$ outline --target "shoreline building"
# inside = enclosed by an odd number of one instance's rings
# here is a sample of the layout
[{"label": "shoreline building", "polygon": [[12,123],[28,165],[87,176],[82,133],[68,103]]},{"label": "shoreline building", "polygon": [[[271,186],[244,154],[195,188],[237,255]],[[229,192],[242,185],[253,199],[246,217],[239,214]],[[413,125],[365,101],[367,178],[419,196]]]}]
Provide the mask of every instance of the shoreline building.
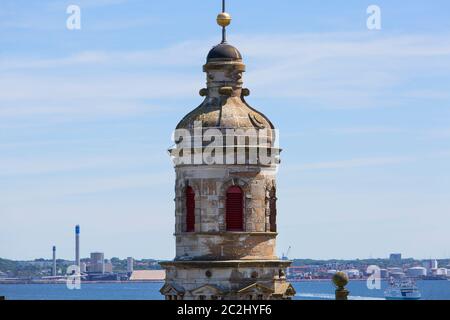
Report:
[{"label": "shoreline building", "polygon": [[100,252],[93,252],[91,253],[90,254],[90,262],[88,270],[89,273],[97,273],[104,274],[105,272],[105,264],[104,253]]},{"label": "shoreline building", "polygon": [[402,263],[402,257],[401,253],[391,253],[389,259],[389,261],[390,265],[395,266],[400,266]]},{"label": "shoreline building", "polygon": [[432,270],[436,270],[438,267],[438,261],[435,259],[429,259],[424,261],[423,262],[423,267],[426,268],[428,274],[432,274]]},{"label": "shoreline building", "polygon": [[407,270],[407,276],[410,277],[415,278],[419,278],[427,276],[427,270],[425,267],[421,267],[417,266],[416,267],[412,267]]},{"label": "shoreline building", "polygon": [[133,273],[134,269],[134,259],[131,257],[127,257],[127,273],[129,276]]},{"label": "shoreline building", "polygon": [[[232,18],[227,14],[223,2],[223,9],[216,20],[222,28],[222,42],[210,51],[203,69],[207,79],[207,88],[199,90],[204,99],[200,106],[185,116],[178,125],[175,131],[189,132],[192,139],[184,142],[192,142],[194,146],[176,143],[169,151],[175,164],[176,177],[175,188],[175,222],[176,256],[174,260],[160,263],[166,272],[165,283],[160,292],[168,300],[249,300],[290,299],[296,292],[286,278],[286,270],[292,261],[283,261],[276,256],[276,239],[277,235],[276,216],[276,174],[278,162],[264,163],[260,160],[263,150],[276,158],[280,151],[276,146],[276,129],[266,116],[250,106],[244,98],[249,95],[249,90],[244,88],[242,78],[245,67],[240,51],[226,42],[226,29]],[[211,157],[205,156],[211,141],[206,143],[205,136],[200,140],[200,147],[196,142],[199,135],[206,135],[214,131],[215,148],[213,153],[215,161],[209,161]],[[235,132],[252,131],[259,135],[256,141],[248,136],[240,136]],[[256,153],[258,162],[250,156]],[[219,143],[221,135],[226,137]],[[198,132],[198,122],[202,126]]]}]

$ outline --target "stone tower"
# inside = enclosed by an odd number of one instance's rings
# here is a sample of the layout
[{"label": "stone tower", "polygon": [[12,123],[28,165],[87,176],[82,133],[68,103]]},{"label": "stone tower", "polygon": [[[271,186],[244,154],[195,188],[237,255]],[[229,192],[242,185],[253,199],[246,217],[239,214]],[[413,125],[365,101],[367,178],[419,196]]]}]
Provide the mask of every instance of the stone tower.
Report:
[{"label": "stone tower", "polygon": [[226,42],[226,28],[232,20],[224,8],[216,20],[223,29],[222,42],[210,51],[203,69],[207,77],[207,88],[200,90],[200,95],[205,98],[201,105],[185,116],[176,127],[175,146],[169,150],[175,164],[176,179],[175,186],[175,220],[176,256],[173,261],[160,263],[166,271],[165,285],[160,290],[167,300],[243,300],[290,299],[296,291],[286,280],[286,269],[291,262],[281,260],[276,256],[275,243],[277,234],[276,221],[276,172],[280,149],[275,145],[276,130],[268,118],[250,106],[245,100],[250,91],[243,87],[242,75],[245,69],[240,51]]}]

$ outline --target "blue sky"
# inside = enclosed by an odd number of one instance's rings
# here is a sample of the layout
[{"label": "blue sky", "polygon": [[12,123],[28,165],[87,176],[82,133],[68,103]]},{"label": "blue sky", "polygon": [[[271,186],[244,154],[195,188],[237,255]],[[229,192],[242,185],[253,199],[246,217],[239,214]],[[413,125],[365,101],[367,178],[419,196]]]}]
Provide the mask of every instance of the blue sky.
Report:
[{"label": "blue sky", "polygon": [[[386,257],[391,252],[422,258],[450,256],[450,57],[450,3],[446,1],[285,1],[228,0],[228,10],[233,17],[228,40],[240,49],[247,65],[244,83],[252,92],[249,102],[272,119],[280,131],[283,151],[278,183],[279,232],[278,254],[292,246],[291,258],[349,258]],[[39,1],[1,0],[0,12],[0,257],[23,259],[51,256],[51,245],[56,244],[60,258],[73,259],[73,227],[79,222],[82,234],[82,257],[93,251],[104,251],[106,256],[171,259],[174,255],[174,172],[167,153],[173,128],[184,115],[201,102],[198,91],[205,83],[202,67],[208,50],[221,39],[215,16],[220,10],[220,0],[164,1],[132,0]],[[380,5],[382,12],[382,31],[369,31],[366,27],[366,9],[371,4]],[[73,32],[66,29],[66,9],[69,4],[80,4],[82,29]]]}]

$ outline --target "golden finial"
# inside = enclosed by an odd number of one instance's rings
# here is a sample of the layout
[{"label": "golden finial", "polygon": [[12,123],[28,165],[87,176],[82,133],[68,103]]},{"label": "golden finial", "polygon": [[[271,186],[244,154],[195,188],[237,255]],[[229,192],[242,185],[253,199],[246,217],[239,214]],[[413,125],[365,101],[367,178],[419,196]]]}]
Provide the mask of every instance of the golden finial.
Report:
[{"label": "golden finial", "polygon": [[217,22],[219,26],[224,27],[228,27],[226,26],[230,25],[232,19],[231,18],[230,14],[229,14],[225,12],[221,12],[223,13],[219,13],[217,17]]},{"label": "golden finial", "polygon": [[225,0],[222,0],[222,12],[218,14],[217,19],[217,21],[218,25],[222,27],[222,43],[226,43],[226,27],[230,25],[232,19],[230,14],[228,14],[225,10]]}]

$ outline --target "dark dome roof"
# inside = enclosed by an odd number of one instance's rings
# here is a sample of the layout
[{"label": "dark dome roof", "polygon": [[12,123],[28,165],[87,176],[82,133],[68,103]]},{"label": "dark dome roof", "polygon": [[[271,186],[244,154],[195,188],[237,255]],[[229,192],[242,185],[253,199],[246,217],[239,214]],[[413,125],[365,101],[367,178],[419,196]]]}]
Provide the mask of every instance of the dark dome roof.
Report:
[{"label": "dark dome roof", "polygon": [[239,51],[234,47],[233,46],[226,43],[222,43],[212,48],[207,57],[207,61],[218,60],[232,61],[237,60],[242,60],[242,57]]}]

